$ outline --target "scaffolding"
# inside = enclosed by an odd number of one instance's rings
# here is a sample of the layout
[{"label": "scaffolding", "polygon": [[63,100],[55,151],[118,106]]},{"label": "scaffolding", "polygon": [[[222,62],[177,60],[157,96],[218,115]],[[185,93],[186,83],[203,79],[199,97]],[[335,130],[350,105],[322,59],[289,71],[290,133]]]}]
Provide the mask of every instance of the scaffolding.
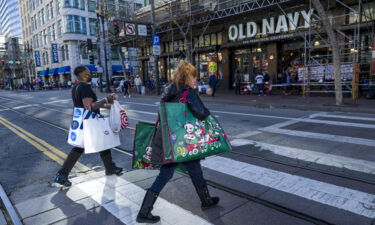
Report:
[{"label": "scaffolding", "polygon": [[[342,91],[351,95],[353,99],[359,98],[359,90],[364,91],[372,86],[375,82],[375,74],[371,74],[371,46],[374,40],[375,1],[359,0],[357,4],[353,5],[349,5],[340,0],[327,0],[325,6],[329,16],[329,20],[335,28],[337,36],[340,53]],[[298,68],[298,75],[301,82],[303,96],[307,96],[313,93],[334,93],[334,84],[331,45],[327,39],[326,34],[322,28],[322,20],[315,10],[308,31],[303,32],[299,32],[304,41],[303,51],[301,55],[303,60],[303,67]],[[308,6],[309,10],[313,10],[312,2],[309,0]],[[280,10],[286,15],[284,9],[279,5]],[[333,8],[338,12],[345,11],[342,13],[334,13]]]}]

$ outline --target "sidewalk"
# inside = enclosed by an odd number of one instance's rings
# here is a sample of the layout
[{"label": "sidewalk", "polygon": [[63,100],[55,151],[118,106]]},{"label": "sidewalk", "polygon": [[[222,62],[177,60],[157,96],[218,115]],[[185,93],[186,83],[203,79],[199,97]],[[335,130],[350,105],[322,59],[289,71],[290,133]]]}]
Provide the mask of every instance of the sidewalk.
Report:
[{"label": "sidewalk", "polygon": [[[246,95],[236,95],[232,92],[224,91],[219,90],[215,97],[208,96],[204,94],[200,95],[203,101],[207,103],[222,104],[244,105],[262,108],[275,108],[296,109],[301,110],[324,111],[333,112],[331,111],[346,112],[375,113],[375,100],[361,98],[353,101],[350,97],[344,97],[344,106],[335,106],[335,97],[332,96],[328,97],[305,97],[293,95],[272,95],[268,96]],[[140,95],[133,93],[132,98],[150,98],[156,101],[160,100],[160,96],[152,95]],[[104,97],[105,94],[98,94]]]}]

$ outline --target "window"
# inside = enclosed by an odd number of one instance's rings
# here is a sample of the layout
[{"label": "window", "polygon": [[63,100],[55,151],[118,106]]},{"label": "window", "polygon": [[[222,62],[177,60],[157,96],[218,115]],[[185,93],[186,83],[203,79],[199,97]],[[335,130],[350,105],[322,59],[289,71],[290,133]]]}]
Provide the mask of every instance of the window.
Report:
[{"label": "window", "polygon": [[210,46],[210,35],[205,35],[204,38],[204,46]]},{"label": "window", "polygon": [[41,11],[41,24],[42,26],[45,22],[46,21],[44,15],[45,17],[44,10],[43,8]]},{"label": "window", "polygon": [[46,19],[44,20],[48,21],[50,19],[50,15],[49,10],[50,12],[49,8],[50,10],[49,5],[48,3],[45,8],[45,17]]},{"label": "window", "polygon": [[46,59],[46,65],[50,64],[49,63],[49,57],[48,52],[45,53]]},{"label": "window", "polygon": [[222,33],[220,32],[218,33],[217,34],[217,45],[221,45],[222,43]]},{"label": "window", "polygon": [[52,41],[55,41],[56,39],[56,33],[55,28],[55,24],[53,24],[52,27],[51,31],[51,35]]},{"label": "window", "polygon": [[56,11],[56,15],[59,15],[60,13],[60,0],[55,0]]},{"label": "window", "polygon": [[141,9],[143,6],[143,5],[139,3],[135,3],[135,7],[134,5],[135,10]]},{"label": "window", "polygon": [[60,38],[62,34],[62,26],[61,21],[60,19],[57,23],[57,34],[58,38]]},{"label": "window", "polygon": [[48,27],[47,30],[47,43],[50,43],[51,41],[51,27]]},{"label": "window", "polygon": [[50,18],[53,19],[54,17],[54,11],[53,2],[54,1],[50,2],[49,7],[50,5]]},{"label": "window", "polygon": [[65,48],[66,54],[66,60],[69,60],[69,51],[68,46],[67,44]]},{"label": "window", "polygon": [[96,36],[97,34],[97,20],[95,19],[89,18],[89,34],[93,36]]},{"label": "window", "polygon": [[43,45],[46,45],[47,44],[47,40],[46,29],[44,29],[42,33],[43,39]]},{"label": "window", "polygon": [[97,6],[96,5],[96,0],[89,0],[88,3],[88,11],[93,12],[95,12]]},{"label": "window", "polygon": [[68,15],[66,16],[65,17],[65,33],[77,33],[86,34],[86,19],[87,18],[73,15]]},{"label": "window", "polygon": [[119,60],[118,47],[116,46],[111,46],[111,59],[114,60]]},{"label": "window", "polygon": [[217,45],[217,38],[216,33],[212,34],[211,35],[211,45]]},{"label": "window", "polygon": [[84,0],[64,0],[64,8],[75,8],[83,10],[85,10],[84,4]]},{"label": "window", "polygon": [[204,37],[203,36],[199,36],[199,47],[204,47]]},{"label": "window", "polygon": [[61,53],[62,57],[62,61],[65,61],[65,48],[63,45],[61,48],[62,55]]}]

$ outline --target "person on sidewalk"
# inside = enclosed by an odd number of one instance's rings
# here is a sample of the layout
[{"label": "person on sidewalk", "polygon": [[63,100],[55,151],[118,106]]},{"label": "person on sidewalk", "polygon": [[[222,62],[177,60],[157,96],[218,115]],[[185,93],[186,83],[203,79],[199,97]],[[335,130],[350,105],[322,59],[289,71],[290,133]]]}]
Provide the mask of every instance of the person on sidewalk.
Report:
[{"label": "person on sidewalk", "polygon": [[235,80],[234,84],[235,88],[235,95],[240,95],[240,91],[241,79],[240,71],[238,70],[237,70],[235,75],[235,79],[233,80]]},{"label": "person on sidewalk", "polygon": [[[89,70],[84,66],[79,66],[75,68],[74,73],[78,80],[78,84],[72,88],[72,98],[74,107],[84,108],[92,111],[98,114],[100,113],[100,108],[111,108],[107,103],[113,103],[114,97],[110,95],[101,101],[97,101],[97,96],[91,88],[88,83],[91,82],[91,74]],[[84,151],[85,149],[77,147],[73,147],[70,153],[64,163],[62,167],[57,173],[53,181],[64,186],[71,186],[71,182],[68,180],[68,176],[75,164],[78,160]],[[104,151],[100,152],[100,156],[103,162],[105,167],[105,171],[106,175],[114,175],[112,174],[121,175],[123,170],[123,169],[115,166],[115,164],[112,160],[111,152],[109,149]]]},{"label": "person on sidewalk", "polygon": [[131,88],[131,83],[129,79],[127,77],[124,83],[124,98],[128,97],[129,99],[131,96],[130,92]]},{"label": "person on sidewalk", "polygon": [[[197,76],[197,69],[187,61],[182,60],[173,75],[173,83],[168,86],[165,91],[161,100],[161,102],[179,102],[185,90],[188,90],[187,102],[186,104],[196,118],[200,120],[203,120],[210,115],[209,111],[203,104],[194,88]],[[175,168],[180,164],[177,163],[169,163],[171,164],[162,165],[160,169],[160,172],[153,184],[147,191],[136,220],[140,223],[155,223],[160,221],[160,217],[152,215],[153,206],[157,199],[159,194],[167,183],[173,176]],[[187,170],[192,180],[193,184],[202,203],[200,207],[204,210],[217,205],[220,199],[217,197],[211,197],[200,165],[200,160],[194,160],[181,163]],[[162,163],[162,136],[160,124],[158,125],[152,146],[151,162],[156,165],[161,165]]]},{"label": "person on sidewalk", "polygon": [[142,92],[141,86],[142,84],[142,80],[139,75],[136,75],[135,79],[134,80],[135,85],[137,89],[138,94],[141,94]]},{"label": "person on sidewalk", "polygon": [[209,78],[209,84],[212,89],[212,97],[215,97],[216,89],[216,88],[218,81],[215,75],[213,74],[211,74]]},{"label": "person on sidewalk", "polygon": [[261,73],[257,73],[259,74],[255,77],[256,82],[256,86],[258,91],[258,95],[260,96],[264,94],[264,77]]},{"label": "person on sidewalk", "polygon": [[288,95],[290,94],[291,84],[291,76],[289,71],[288,68],[285,72],[284,80],[285,86],[284,95]]}]

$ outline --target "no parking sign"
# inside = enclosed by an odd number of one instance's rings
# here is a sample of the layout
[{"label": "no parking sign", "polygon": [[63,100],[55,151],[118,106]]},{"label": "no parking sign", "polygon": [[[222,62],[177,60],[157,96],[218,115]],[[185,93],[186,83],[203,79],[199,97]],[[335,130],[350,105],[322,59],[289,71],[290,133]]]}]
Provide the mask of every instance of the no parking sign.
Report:
[{"label": "no parking sign", "polygon": [[125,23],[125,35],[135,36],[136,34],[136,28],[135,24],[129,23]]}]

